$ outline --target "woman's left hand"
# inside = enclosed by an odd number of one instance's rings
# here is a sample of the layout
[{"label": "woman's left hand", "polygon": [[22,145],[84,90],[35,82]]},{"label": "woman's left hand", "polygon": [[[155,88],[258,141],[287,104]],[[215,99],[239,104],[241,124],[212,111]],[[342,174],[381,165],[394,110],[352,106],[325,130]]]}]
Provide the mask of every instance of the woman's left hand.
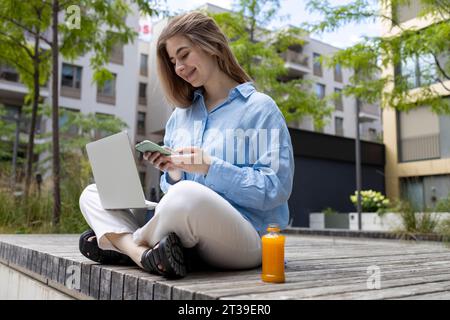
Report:
[{"label": "woman's left hand", "polygon": [[205,175],[208,173],[209,167],[211,162],[211,158],[209,154],[199,147],[192,146],[190,147],[185,147],[179,148],[174,150],[176,154],[172,154],[170,157],[175,167],[189,173],[199,173]]}]

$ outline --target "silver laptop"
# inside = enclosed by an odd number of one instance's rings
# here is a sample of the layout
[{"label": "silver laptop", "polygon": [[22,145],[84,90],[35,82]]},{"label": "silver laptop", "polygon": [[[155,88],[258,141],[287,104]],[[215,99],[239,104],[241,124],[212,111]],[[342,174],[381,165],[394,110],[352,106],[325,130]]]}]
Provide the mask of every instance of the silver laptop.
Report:
[{"label": "silver laptop", "polygon": [[144,195],[134,157],[133,152],[127,132],[124,131],[87,144],[86,148],[99,194],[102,205],[105,209],[116,209],[155,208],[157,203],[146,200]]}]

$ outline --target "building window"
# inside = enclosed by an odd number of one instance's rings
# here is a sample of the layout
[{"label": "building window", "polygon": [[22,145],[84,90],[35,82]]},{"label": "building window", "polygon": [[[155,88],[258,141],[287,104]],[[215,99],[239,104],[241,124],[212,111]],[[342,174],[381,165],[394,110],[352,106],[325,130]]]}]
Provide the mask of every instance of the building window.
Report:
[{"label": "building window", "polygon": [[116,74],[113,74],[113,79],[106,80],[103,85],[104,86],[98,86],[97,89],[97,102],[111,104],[115,105],[116,93]]},{"label": "building window", "polygon": [[342,83],[343,79],[342,74],[342,69],[340,65],[341,64],[336,64],[334,68],[334,79],[337,83],[338,82]]},{"label": "building window", "polygon": [[325,85],[318,83],[315,84],[315,89],[317,97],[321,99],[323,99],[325,96]]},{"label": "building window", "polygon": [[147,98],[146,94],[147,88],[147,84],[145,83],[139,83],[139,97],[138,101],[140,105],[146,105],[147,103]]},{"label": "building window", "polygon": [[61,107],[60,109],[59,126],[62,136],[73,137],[78,135],[79,131],[79,127],[75,124],[74,123],[78,113],[79,113],[79,110],[72,109]]},{"label": "building window", "polygon": [[[124,47],[123,43],[118,40],[116,40],[112,47],[111,52],[110,58],[110,62],[113,63],[123,65],[124,57]],[[111,38],[113,38],[113,33],[109,33]]]},{"label": "building window", "polygon": [[[107,122],[114,119],[116,117],[113,115],[101,113],[95,113],[95,116],[96,120],[98,123]],[[116,133],[109,130],[107,130],[95,129],[95,139],[100,139],[108,136],[114,133]]]},{"label": "building window", "polygon": [[439,72],[433,55],[425,55],[409,57],[403,61],[397,70],[396,74],[396,78],[405,81],[408,88],[411,89],[430,85],[436,83],[440,78]]},{"label": "building window", "polygon": [[15,69],[12,67],[4,64],[0,64],[0,79],[6,80],[7,81],[18,82],[19,80],[19,76]]},{"label": "building window", "polygon": [[320,61],[319,60],[321,56],[321,55],[317,53],[313,53],[313,74],[316,76],[322,77],[323,75],[322,69],[322,65]]},{"label": "building window", "polygon": [[137,133],[140,135],[145,135],[146,131],[146,113],[144,112],[138,112],[137,123]]},{"label": "building window", "polygon": [[61,84],[61,95],[72,98],[81,99],[81,87],[82,67],[77,66],[63,63],[62,67]]},{"label": "building window", "polygon": [[335,88],[335,99],[334,97],[335,110],[342,111],[343,111],[343,103],[342,90],[337,88]]},{"label": "building window", "polygon": [[335,134],[338,136],[343,136],[344,134],[344,119],[341,117],[335,117]]},{"label": "building window", "polygon": [[149,75],[148,74],[148,55],[146,54],[141,54],[140,57],[140,75],[145,76]]}]

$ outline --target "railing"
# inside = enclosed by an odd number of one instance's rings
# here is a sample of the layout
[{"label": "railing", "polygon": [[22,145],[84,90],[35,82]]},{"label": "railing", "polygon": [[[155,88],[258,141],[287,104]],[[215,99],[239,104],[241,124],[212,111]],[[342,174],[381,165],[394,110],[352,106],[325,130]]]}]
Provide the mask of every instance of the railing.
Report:
[{"label": "railing", "polygon": [[287,62],[298,64],[303,66],[308,67],[308,63],[309,61],[308,56],[301,54],[291,50],[287,50],[281,54],[281,57]]},{"label": "railing", "polygon": [[430,159],[440,158],[440,145],[439,134],[433,134],[417,137],[407,138],[401,139],[401,151],[400,158],[402,162],[409,161],[414,161]]},{"label": "railing", "polygon": [[379,114],[379,109],[377,105],[373,104],[362,104],[360,110],[361,113],[364,113],[376,116],[380,115]]}]

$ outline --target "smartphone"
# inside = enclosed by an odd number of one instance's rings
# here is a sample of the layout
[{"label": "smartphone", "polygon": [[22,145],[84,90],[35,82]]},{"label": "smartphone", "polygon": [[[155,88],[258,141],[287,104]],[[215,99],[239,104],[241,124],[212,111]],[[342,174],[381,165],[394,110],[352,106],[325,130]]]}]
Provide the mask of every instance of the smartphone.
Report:
[{"label": "smartphone", "polygon": [[145,140],[141,142],[137,144],[136,144],[135,148],[139,151],[143,153],[148,152],[159,152],[164,155],[169,156],[167,155],[171,155],[171,153],[170,151],[165,149],[159,145],[153,142],[148,140]]}]

